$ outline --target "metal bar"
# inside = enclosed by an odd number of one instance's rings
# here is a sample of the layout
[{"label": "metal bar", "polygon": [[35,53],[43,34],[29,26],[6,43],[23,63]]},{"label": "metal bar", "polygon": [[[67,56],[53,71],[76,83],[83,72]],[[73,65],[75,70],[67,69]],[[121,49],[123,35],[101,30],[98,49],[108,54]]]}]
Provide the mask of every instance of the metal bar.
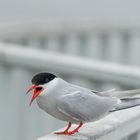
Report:
[{"label": "metal bar", "polygon": [[4,44],[0,44],[0,63],[4,63],[12,65],[24,66],[29,68],[29,69],[48,70],[59,71],[57,72],[63,73],[69,75],[73,74],[74,75],[78,75],[82,77],[85,77],[96,80],[109,81],[117,82],[124,85],[124,84],[129,85],[136,86],[140,86],[140,68],[138,67],[133,67],[110,63],[98,61],[92,61],[94,60],[73,56],[68,56],[57,53],[45,52],[28,48],[22,48],[17,46]]}]

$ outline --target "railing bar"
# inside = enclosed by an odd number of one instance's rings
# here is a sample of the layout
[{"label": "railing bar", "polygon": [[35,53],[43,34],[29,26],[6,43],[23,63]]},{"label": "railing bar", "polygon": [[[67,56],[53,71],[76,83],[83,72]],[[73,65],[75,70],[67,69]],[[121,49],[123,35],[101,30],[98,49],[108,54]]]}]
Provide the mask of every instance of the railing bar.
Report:
[{"label": "railing bar", "polygon": [[[24,48],[12,46],[7,48],[4,44],[1,44],[0,49],[0,61],[3,63],[12,64],[21,66],[25,66],[30,68],[43,69],[54,69],[60,72],[63,72],[68,74],[69,72],[75,75],[86,76],[86,77],[101,80],[105,81],[104,80],[120,82],[120,83],[128,85],[139,86],[140,84],[139,80],[140,74],[140,69],[137,67],[131,67],[118,64],[109,63],[105,62],[95,61],[88,59],[83,59],[79,57],[73,57],[64,55],[57,53],[52,53],[35,50]],[[33,61],[35,62],[37,63],[33,63]]]}]

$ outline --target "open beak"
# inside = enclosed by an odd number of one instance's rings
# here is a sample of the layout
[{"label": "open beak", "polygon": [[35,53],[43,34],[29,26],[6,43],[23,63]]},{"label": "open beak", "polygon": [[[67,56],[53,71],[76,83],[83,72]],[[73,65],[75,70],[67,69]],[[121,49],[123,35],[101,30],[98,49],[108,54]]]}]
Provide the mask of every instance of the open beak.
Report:
[{"label": "open beak", "polygon": [[26,93],[27,94],[33,90],[36,89],[37,86],[36,85],[32,85],[28,90]]},{"label": "open beak", "polygon": [[33,90],[34,90],[34,93],[32,97],[29,105],[31,106],[32,103],[36,98],[44,89],[44,88],[36,85],[32,85],[26,93],[27,94]]}]

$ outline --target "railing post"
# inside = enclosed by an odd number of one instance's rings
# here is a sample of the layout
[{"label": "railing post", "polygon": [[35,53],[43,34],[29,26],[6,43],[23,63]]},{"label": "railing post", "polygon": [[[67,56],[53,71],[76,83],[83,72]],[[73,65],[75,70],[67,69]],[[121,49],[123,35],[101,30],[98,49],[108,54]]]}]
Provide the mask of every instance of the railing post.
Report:
[{"label": "railing post", "polygon": [[96,32],[89,32],[87,35],[87,43],[85,51],[85,55],[90,58],[93,59],[99,59],[99,61],[102,57],[103,49],[104,46],[102,44],[101,34],[100,33],[95,31]]}]

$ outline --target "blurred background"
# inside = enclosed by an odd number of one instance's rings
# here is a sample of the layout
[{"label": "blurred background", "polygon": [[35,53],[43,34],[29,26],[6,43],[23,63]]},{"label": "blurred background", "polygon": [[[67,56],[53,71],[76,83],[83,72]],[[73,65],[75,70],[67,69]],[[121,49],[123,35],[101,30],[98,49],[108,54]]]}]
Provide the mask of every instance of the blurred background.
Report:
[{"label": "blurred background", "polygon": [[[0,0],[0,38],[1,42],[0,47],[0,122],[0,140],[34,140],[38,137],[45,135],[66,125],[66,123],[55,119],[39,109],[35,102],[30,108],[29,103],[31,97],[25,95],[26,91],[31,84],[30,81],[34,74],[41,71],[47,71],[52,72],[60,76],[69,82],[96,90],[100,91],[114,88],[120,90],[140,88],[140,75],[138,70],[140,65],[140,1],[136,0],[119,0],[115,1],[109,0],[104,1],[96,0],[57,0],[59,1],[49,0],[42,1],[36,0],[18,0],[4,1]],[[95,66],[91,64],[97,64]]]}]

